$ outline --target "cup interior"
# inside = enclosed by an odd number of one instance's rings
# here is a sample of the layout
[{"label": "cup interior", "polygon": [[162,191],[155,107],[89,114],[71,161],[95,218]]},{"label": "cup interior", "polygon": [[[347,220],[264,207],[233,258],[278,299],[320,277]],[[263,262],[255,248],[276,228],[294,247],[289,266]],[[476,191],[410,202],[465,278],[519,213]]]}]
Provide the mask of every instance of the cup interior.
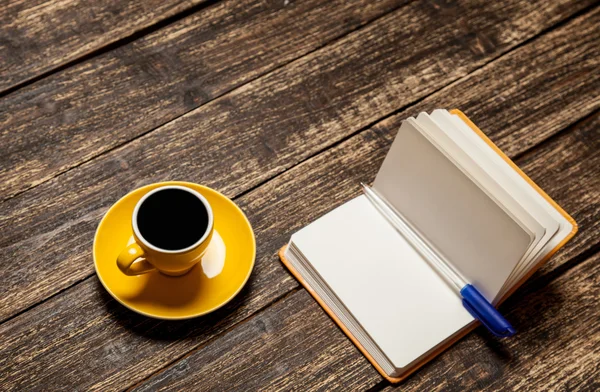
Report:
[{"label": "cup interior", "polygon": [[135,207],[132,219],[133,228],[136,235],[145,246],[156,251],[166,253],[183,253],[194,249],[205,241],[213,227],[213,214],[210,204],[201,194],[194,190],[183,186],[164,186],[152,190],[142,197]]}]

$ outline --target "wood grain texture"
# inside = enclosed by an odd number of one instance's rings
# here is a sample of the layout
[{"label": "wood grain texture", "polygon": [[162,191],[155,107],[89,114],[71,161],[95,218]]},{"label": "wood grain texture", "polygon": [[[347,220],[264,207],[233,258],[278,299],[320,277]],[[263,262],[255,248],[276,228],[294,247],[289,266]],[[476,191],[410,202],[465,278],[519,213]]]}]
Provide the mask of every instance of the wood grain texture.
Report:
[{"label": "wood grain texture", "polygon": [[[374,369],[365,369],[363,361],[357,360],[361,355],[340,330],[331,326],[331,320],[303,288],[285,298],[217,340],[179,361],[176,366],[151,378],[132,390],[139,391],[179,390],[210,391],[218,390],[227,391],[285,391],[332,390],[359,391],[364,385],[355,383],[354,373],[369,371],[371,378],[380,377]],[[335,369],[344,369],[344,372],[331,372]],[[195,375],[192,379],[189,374]]]},{"label": "wood grain texture", "polygon": [[40,75],[154,24],[204,1],[202,0],[166,0],[127,1],[107,0],[100,1],[80,0],[11,0],[0,3],[0,64],[0,92]]},{"label": "wood grain texture", "polygon": [[[226,308],[209,317],[178,323],[159,322],[138,316],[117,305],[93,277],[0,325],[0,389],[123,389],[138,382],[198,347],[197,355],[210,347],[222,348],[227,342],[218,336],[298,286],[283,269],[274,254],[292,232],[359,192],[356,182],[371,180],[393,137],[399,119],[420,108],[460,107],[501,146],[516,131],[534,122],[521,147],[512,149],[511,156],[522,152],[596,109],[597,95],[591,94],[598,81],[588,74],[597,68],[597,47],[591,34],[598,17],[597,12],[585,15],[498,60],[478,72],[460,80],[409,109],[304,162],[284,174],[237,199],[256,229],[259,248],[256,269],[247,288]],[[118,195],[143,183],[177,177],[216,186],[234,196],[305,158],[301,142],[306,142],[311,154],[360,129],[351,126],[349,133],[338,135],[340,124],[322,136],[336,120],[322,126],[319,113],[297,127],[286,127],[290,140],[279,133],[268,139],[280,118],[265,110],[266,121],[242,120],[249,114],[237,114],[238,100],[225,114],[242,140],[238,149],[233,148],[205,164],[183,161],[177,153],[198,151],[181,147],[178,143],[219,142],[232,138],[227,128],[208,136],[203,127],[187,129],[188,137],[173,143],[174,128],[157,138],[132,143],[133,147],[121,148],[2,204],[0,227],[21,231],[2,244],[0,272],[8,283],[29,285],[28,291],[8,292],[15,304],[33,304],[91,273],[91,237],[100,216]],[[598,114],[568,132],[552,138],[519,159],[526,172],[579,221],[582,227],[576,239],[537,275],[537,279],[550,280],[577,264],[577,257],[597,245],[599,199]],[[292,340],[300,337],[308,350],[296,345],[285,346],[277,330],[296,323],[271,318],[274,352],[270,358],[286,360],[290,367],[272,370],[265,366],[253,368],[255,381],[263,377],[274,386],[288,386],[286,378],[296,381],[299,389],[339,387],[338,380],[356,388],[377,385],[380,378],[349,341],[333,325],[311,301],[304,319],[315,320],[310,330],[323,326],[322,337],[312,341],[299,330],[288,333]],[[495,80],[495,75],[509,75],[515,64],[529,64],[537,58],[547,71],[556,73],[552,81],[545,78],[544,71],[532,72],[526,82],[501,95],[504,80]],[[566,106],[552,94],[542,94],[540,99],[522,99],[516,105],[503,105],[506,97],[537,94],[542,79],[552,83],[549,88],[563,87],[571,99]],[[196,382],[182,364],[180,377],[172,375],[177,364],[160,375],[184,384]],[[266,102],[284,105],[296,95],[278,94]],[[260,178],[245,183],[241,179],[247,170]],[[482,104],[497,121],[487,124],[487,113],[479,113]],[[452,363],[437,372],[442,379],[452,368]],[[553,116],[535,117],[539,110],[556,112]],[[23,274],[8,275],[6,263]],[[264,141],[272,155],[266,155],[258,144]],[[303,125],[311,126],[311,134],[298,131]],[[285,298],[284,302],[305,295],[301,292]],[[317,345],[333,357],[321,357]],[[580,348],[581,357],[590,358],[589,352]],[[579,378],[590,385],[584,374],[576,373]],[[247,364],[261,364],[259,356]],[[246,323],[242,323],[231,332],[241,331]],[[303,140],[301,136],[311,136],[318,140]],[[215,374],[228,371],[217,367]],[[479,84],[472,84],[472,78],[479,78]],[[579,82],[586,77],[590,85]],[[321,367],[323,361],[334,366]],[[7,219],[3,211],[12,212]],[[462,103],[468,96],[468,106]]]},{"label": "wood grain texture", "polygon": [[[557,275],[558,270],[568,268],[569,262],[576,263],[576,256],[597,246],[600,216],[600,164],[598,131],[600,124],[600,113],[537,148],[517,162],[524,171],[564,208],[571,213],[580,225],[580,231],[575,240],[571,242],[537,273],[532,280],[549,279]],[[251,193],[247,195],[252,201],[249,207],[267,204],[266,209],[274,209],[287,218],[291,227],[281,242],[281,246],[297,228],[309,223],[314,217],[360,193],[359,181],[368,181],[373,178],[386,152],[395,132],[387,132],[380,128],[372,128],[285,173],[256,191],[268,199],[257,197]],[[340,348],[328,347],[327,351],[347,354],[350,358],[335,358],[342,363],[353,363],[352,371],[348,371],[343,367],[329,367],[329,371],[305,378],[300,376],[312,365],[318,370],[323,359],[318,352],[310,358],[311,350],[303,353],[303,365],[296,368],[291,367],[286,376],[295,381],[298,390],[318,389],[322,384],[327,383],[327,389],[337,386],[334,380],[348,380],[348,384],[338,385],[352,390],[371,387],[382,380],[371,365],[358,351],[350,350],[353,346],[350,340],[345,340]],[[194,367],[182,370],[177,362],[157,376],[157,380],[167,379],[166,385],[174,383],[180,387],[200,387],[200,382],[204,385],[215,388],[217,384],[207,384]],[[242,377],[253,373],[257,379],[271,368],[262,362],[260,356],[253,357],[253,366],[244,370],[235,367]],[[439,359],[435,359],[424,368],[439,373],[440,379],[453,368],[451,362],[437,368]],[[521,289],[502,308],[504,312],[511,312],[521,302]],[[282,358],[296,356],[299,349],[295,344],[284,348],[280,346],[278,355]],[[478,331],[477,345],[471,347],[471,353],[481,349],[491,337]],[[333,321],[328,320],[321,328],[338,330]],[[524,333],[528,327],[516,321],[516,327]],[[213,372],[211,377],[216,381],[224,379]],[[280,195],[281,191],[289,193],[291,201]],[[320,342],[304,342],[311,347]],[[203,355],[205,347],[198,351],[198,357]],[[269,377],[265,374],[262,382],[268,382]],[[306,321],[317,316],[303,316]],[[195,358],[189,357],[185,361],[195,362]],[[235,378],[232,387],[241,379]],[[552,159],[558,155],[562,156],[560,160]],[[228,336],[217,339],[226,341]],[[229,374],[228,367],[223,374]],[[149,383],[154,387],[152,378]],[[417,375],[425,370],[418,370]]]},{"label": "wood grain texture", "polygon": [[[439,359],[399,386],[396,390],[435,391],[493,390],[567,390],[600,387],[596,375],[600,369],[600,324],[596,322],[600,311],[595,305],[600,294],[600,257],[596,255],[555,280],[539,279],[528,285],[532,290],[516,297],[508,315],[521,330],[515,338],[500,341],[493,338],[480,328],[449,350]],[[363,390],[381,378],[305,291],[301,290],[286,298],[232,331],[183,359],[168,370],[156,375],[134,390],[139,391],[195,390],[199,391],[224,390],[230,391],[261,390],[277,391],[282,390]],[[363,383],[366,378],[372,382]]]},{"label": "wood grain texture", "polygon": [[[360,193],[358,182],[372,180],[396,131],[374,127],[307,161],[238,199],[238,203],[248,215],[256,231],[258,250],[256,269],[246,290],[226,310],[207,317],[182,323],[166,323],[147,319],[130,312],[111,299],[94,277],[54,297],[42,304],[0,325],[0,335],[6,337],[0,346],[0,366],[5,370],[6,378],[0,382],[0,388],[40,388],[60,385],[64,388],[79,386],[83,389],[117,389],[132,385],[211,339],[297,286],[296,282],[284,270],[275,253],[287,241],[292,233],[334,207]],[[546,143],[516,162],[562,206],[573,215],[581,226],[577,239],[573,241],[539,273],[538,277],[555,276],[558,269],[596,244],[600,221],[600,192],[598,170],[600,163],[597,134],[600,116],[596,115]],[[356,387],[372,385],[380,380],[379,376],[348,340],[343,340],[341,348],[329,347],[327,351],[350,356],[335,359],[335,363],[352,364],[352,372],[347,374],[344,367],[330,367],[302,380],[302,386],[308,389],[342,379]],[[322,360],[318,352],[311,349],[312,358],[305,352],[299,360],[317,367]],[[167,372],[180,372],[182,378],[194,379],[195,375],[175,366]],[[293,358],[299,348],[293,345],[280,355]],[[266,370],[259,357],[255,357],[257,375]],[[337,330],[329,320],[322,327]],[[307,368],[303,365],[295,369],[289,368],[290,373]],[[555,156],[562,156],[553,164],[549,164]]]},{"label": "wood grain texture", "polygon": [[403,4],[407,0],[385,0],[366,4],[359,0],[346,1],[338,0],[325,2],[314,0],[287,3],[283,1],[226,0],[196,13],[154,33],[40,81],[9,96],[0,102],[0,144],[6,146],[0,158],[0,198],[4,199],[166,123],[224,93],[277,67],[318,48]]},{"label": "wood grain texture", "polygon": [[104,391],[123,390],[150,375],[192,349],[206,342],[273,301],[298,284],[290,278],[282,279],[282,270],[274,280],[265,269],[265,261],[258,265],[247,287],[229,304],[209,316],[192,320],[167,322],[151,319],[130,311],[115,301],[104,289],[96,277],[87,280],[74,289],[65,291],[43,304],[0,326],[2,341],[0,361],[0,389],[4,391],[39,390],[87,390]]},{"label": "wood grain texture", "polygon": [[[19,260],[18,264],[2,262],[0,267],[5,283],[0,289],[0,315],[5,318],[90,275],[93,271],[90,252],[95,228],[101,216],[118,197],[141,185],[163,180],[183,179],[211,186],[233,197],[261,183],[362,128],[378,118],[447,83],[449,75],[439,68],[439,64],[458,66],[463,72],[489,58],[490,54],[480,55],[469,50],[440,52],[433,58],[430,54],[469,32],[467,28],[454,26],[454,16],[441,28],[439,39],[418,51],[396,56],[394,66],[387,73],[382,70],[391,61],[377,51],[397,44],[392,38],[421,45],[416,37],[411,42],[403,32],[376,41],[379,31],[394,31],[394,26],[410,26],[410,20],[418,19],[419,30],[425,21],[436,26],[445,20],[433,17],[414,3],[402,9],[402,16],[394,13],[341,41],[243,87],[121,148],[108,153],[1,204],[0,226],[12,228],[0,240],[1,260]],[[533,116],[540,106],[559,112],[576,109],[581,117],[598,105],[588,92],[598,86],[593,72],[598,61],[598,42],[589,34],[598,19],[598,12],[577,19],[547,37],[543,37],[490,65],[476,77],[484,80],[478,90],[469,84],[469,77],[450,88],[457,101],[436,94],[436,100],[428,100],[429,107],[459,107],[471,113],[463,97],[479,97],[468,102],[474,110],[485,102],[491,116],[521,115],[524,111]],[[488,102],[501,95],[494,89],[505,85],[493,77],[498,73],[509,73],[515,62],[529,63],[538,57],[542,58],[550,71],[564,63],[572,64],[567,70],[557,74],[552,83],[576,86],[569,92],[573,100],[566,105],[553,99],[524,101],[522,105],[508,108],[513,111],[494,112]],[[540,118],[530,136],[537,142],[579,118],[570,115]],[[533,72],[528,81],[511,90],[512,94],[538,95],[536,80],[546,79],[544,72]],[[515,12],[506,17],[518,21],[534,18],[527,2],[518,13],[517,6],[507,7]],[[494,134],[527,126],[528,122],[509,122],[510,127],[487,126],[484,121],[483,128]],[[382,43],[371,45],[369,61],[363,61],[356,46],[370,41]],[[428,64],[433,71],[417,83],[413,78],[403,84],[403,75],[424,75],[421,68]],[[491,17],[488,35],[505,33]],[[349,74],[356,78],[361,72],[365,79],[344,81]],[[417,65],[408,65],[416,55]],[[397,85],[390,81],[395,71]],[[483,114],[473,119],[487,119]],[[473,13],[472,20],[480,20]],[[584,79],[591,84],[580,83]]]}]

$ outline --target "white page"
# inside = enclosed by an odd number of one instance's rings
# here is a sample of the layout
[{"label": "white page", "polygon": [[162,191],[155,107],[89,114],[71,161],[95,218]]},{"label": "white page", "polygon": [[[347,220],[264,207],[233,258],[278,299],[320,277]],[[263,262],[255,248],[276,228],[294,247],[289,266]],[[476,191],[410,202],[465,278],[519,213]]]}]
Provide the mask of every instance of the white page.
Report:
[{"label": "white page", "polygon": [[[496,170],[494,166],[490,165],[489,158],[470,142],[453,123],[445,121],[440,124],[426,113],[420,113],[417,119],[418,124],[426,131],[425,136],[450,160],[468,177],[493,200],[524,229],[531,235],[533,233],[533,240],[525,254],[520,258],[519,263],[527,259],[533,250],[540,242],[546,231],[545,227],[533,216],[529,212],[506,188],[502,177],[503,173]],[[497,276],[499,280],[502,276]]]},{"label": "white page", "polygon": [[[495,300],[499,300],[499,295],[503,287],[520,265],[532,259],[558,230],[558,224],[546,212],[515,184],[510,174],[516,174],[515,170],[511,168],[490,148],[484,152],[471,138],[476,139],[485,144],[482,139],[470,129],[467,135],[444,115],[451,116],[446,110],[436,110],[431,117],[426,113],[419,114],[417,121],[428,133],[434,143],[439,148],[470,178],[499,205],[510,215],[530,232],[534,232],[535,238],[529,248],[516,265],[508,262],[498,268],[495,277],[495,286],[491,291],[495,292]],[[505,173],[502,166],[497,165],[493,158],[499,158],[511,173]]]},{"label": "white page", "polygon": [[[520,263],[507,280],[498,296],[499,298],[534,265],[540,260],[572,230],[572,225],[519,174],[484,141],[458,116],[451,114],[445,110],[437,110],[432,113],[432,117],[441,120],[452,121],[455,126],[462,132],[463,136],[469,138],[471,142],[477,146],[480,151],[488,156],[490,161],[503,173],[504,178],[499,177],[501,182],[511,182],[513,186],[505,185],[510,190],[521,200],[523,204],[546,228],[546,233],[539,243],[533,248],[527,259]],[[554,246],[548,248],[550,241]]]},{"label": "white page", "polygon": [[[488,300],[493,300],[505,281],[507,265],[512,270],[527,250],[533,239],[530,233],[525,230],[429,141],[419,131],[417,122],[411,118],[404,122],[376,178],[374,186],[423,236],[473,284],[477,287]],[[505,278],[499,279],[500,274]]]},{"label": "white page", "polygon": [[317,272],[394,365],[397,369],[404,367],[474,320],[464,308],[458,295],[435,273],[421,256],[388,222],[364,196],[359,196],[322,217],[293,235],[292,240]]},{"label": "white page", "polygon": [[532,188],[530,184],[525,181],[522,176],[501,157],[459,117],[451,114],[445,110],[437,110],[432,113],[431,117],[447,126],[453,138],[459,144],[465,144],[465,148],[469,148],[469,154],[474,157],[488,174],[494,177],[503,188],[512,195],[531,216],[545,228],[545,232],[540,242],[534,247],[528,259],[533,258],[559,229],[559,223],[535,198],[540,196],[538,192]]},{"label": "white page", "polygon": [[[574,228],[572,224],[561,215],[560,218],[561,220],[558,231],[542,249],[538,253],[534,258],[527,263],[519,267],[515,274],[511,276],[503,288],[499,296],[500,297],[504,296],[515,284],[533,268],[569,235],[570,235]],[[548,207],[555,210],[548,202]]]}]

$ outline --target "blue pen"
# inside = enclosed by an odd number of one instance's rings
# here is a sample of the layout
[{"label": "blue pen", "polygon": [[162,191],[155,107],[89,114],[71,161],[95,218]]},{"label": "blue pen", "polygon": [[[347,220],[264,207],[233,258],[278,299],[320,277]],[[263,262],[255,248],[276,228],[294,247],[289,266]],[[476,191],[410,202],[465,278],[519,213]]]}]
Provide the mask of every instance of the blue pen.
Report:
[{"label": "blue pen", "polygon": [[509,337],[514,335],[516,331],[512,326],[474,286],[468,283],[444,260],[436,253],[431,248],[414,230],[412,230],[398,211],[374,189],[362,183],[361,183],[364,193],[367,198],[390,223],[398,231],[421,252],[427,260],[457,291],[462,298],[463,305],[472,316],[480,321],[490,332],[499,337]]}]

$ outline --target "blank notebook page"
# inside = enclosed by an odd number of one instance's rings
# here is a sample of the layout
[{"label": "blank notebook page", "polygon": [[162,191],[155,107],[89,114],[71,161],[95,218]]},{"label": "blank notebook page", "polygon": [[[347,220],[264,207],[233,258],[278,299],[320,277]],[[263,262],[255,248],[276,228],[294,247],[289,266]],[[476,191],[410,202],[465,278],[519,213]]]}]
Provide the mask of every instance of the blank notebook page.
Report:
[{"label": "blank notebook page", "polygon": [[374,187],[418,230],[490,301],[494,299],[532,242],[531,234],[527,232],[421,133],[413,118],[403,123],[374,182]]},{"label": "blank notebook page", "polygon": [[362,194],[337,208],[294,234],[293,241],[316,271],[390,360],[396,368],[403,368],[474,320],[463,307],[458,296],[428,265],[417,252],[381,215]]}]

